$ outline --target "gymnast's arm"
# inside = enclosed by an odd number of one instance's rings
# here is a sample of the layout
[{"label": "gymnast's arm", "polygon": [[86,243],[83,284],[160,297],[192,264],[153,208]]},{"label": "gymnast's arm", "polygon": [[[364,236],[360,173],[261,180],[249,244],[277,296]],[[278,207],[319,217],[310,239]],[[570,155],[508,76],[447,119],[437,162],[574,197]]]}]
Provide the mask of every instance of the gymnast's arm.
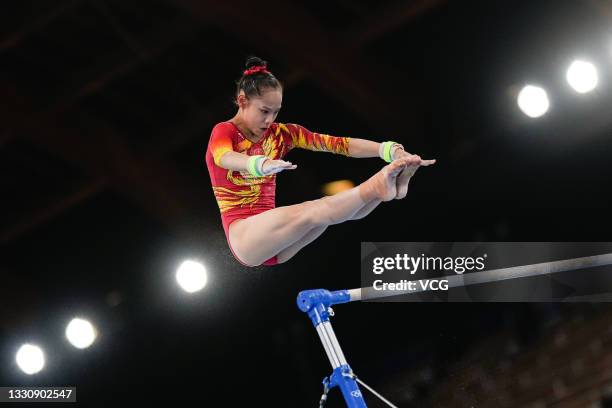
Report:
[{"label": "gymnast's arm", "polygon": [[[249,160],[251,156],[234,151],[230,134],[221,127],[214,128],[210,143],[210,148],[213,158],[215,164],[220,167],[229,170],[243,172],[249,172]],[[262,170],[265,175],[274,174],[287,169],[294,169],[297,167],[291,163],[281,160],[266,159],[262,164]]]},{"label": "gymnast's arm", "polygon": [[[331,136],[308,131],[308,130],[298,125],[287,125],[291,126],[292,136],[295,146],[311,150],[332,152],[338,154],[343,154],[350,157],[358,158],[383,157],[382,148],[382,143],[372,141],[364,139]],[[401,144],[393,142],[391,149],[391,159],[396,160],[402,158],[410,158],[414,160],[418,160],[419,165],[426,166],[434,164],[437,160],[422,160],[420,156],[406,152]]]},{"label": "gymnast's arm", "polygon": [[213,158],[215,165],[228,170],[239,171],[246,171],[249,156],[241,153],[235,152],[233,149],[231,134],[224,126],[216,126],[213,131],[209,144],[209,148]]},{"label": "gymnast's arm", "polygon": [[[220,158],[218,166],[226,169],[236,171],[249,171],[248,166],[248,161],[251,156],[233,151],[226,151]],[[290,162],[282,160],[275,160],[268,158],[266,158],[262,165],[261,171],[262,169],[264,175],[269,175],[277,173],[284,170],[292,170],[297,168],[297,165],[295,165]]]},{"label": "gymnast's arm", "polygon": [[[349,138],[349,156],[356,158],[364,158],[379,157],[379,150],[381,143],[370,141],[370,140],[354,138]],[[404,150],[402,146],[397,144],[392,147],[392,158],[395,154],[398,149]]]},{"label": "gymnast's arm", "polygon": [[225,151],[215,162],[218,166],[228,170],[237,171],[248,171],[247,163],[250,156],[245,154],[240,153],[233,151]]},{"label": "gymnast's arm", "polygon": [[[333,136],[310,131],[302,126],[294,124],[287,124],[285,128],[287,129],[291,137],[291,148],[296,147],[316,151],[324,151],[356,158],[379,157],[381,143],[374,142],[369,140],[354,138]],[[395,155],[397,151],[404,148],[399,144],[395,144],[392,149],[392,157],[396,158]]]}]

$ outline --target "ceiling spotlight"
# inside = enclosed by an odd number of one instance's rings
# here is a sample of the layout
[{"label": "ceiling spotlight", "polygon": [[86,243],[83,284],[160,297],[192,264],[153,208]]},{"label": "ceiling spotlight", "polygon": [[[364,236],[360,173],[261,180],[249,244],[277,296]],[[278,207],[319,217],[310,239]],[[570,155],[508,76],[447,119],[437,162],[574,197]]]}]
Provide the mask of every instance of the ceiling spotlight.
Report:
[{"label": "ceiling spotlight", "polygon": [[567,71],[566,76],[567,81],[574,90],[579,93],[586,93],[591,91],[598,85],[598,77],[597,70],[591,62],[576,60],[570,66]]},{"label": "ceiling spotlight", "polygon": [[518,96],[517,101],[519,107],[523,113],[532,118],[537,118],[542,116],[548,111],[550,104],[546,91],[539,87],[531,85],[526,85],[520,92]]},{"label": "ceiling spotlight", "polygon": [[82,349],[89,347],[94,341],[97,335],[95,328],[89,321],[78,318],[73,318],[67,326],[65,333],[67,338],[72,345],[77,348]]},{"label": "ceiling spotlight", "polygon": [[25,344],[21,346],[16,355],[16,360],[17,364],[21,370],[25,373],[29,375],[35,374],[41,371],[45,365],[45,361],[44,354],[41,348],[35,345],[29,344]]},{"label": "ceiling spotlight", "polygon": [[189,260],[183,262],[178,269],[176,275],[176,279],[180,287],[185,291],[189,293],[193,293],[198,291],[205,287],[207,282],[207,273],[205,268],[201,263]]}]

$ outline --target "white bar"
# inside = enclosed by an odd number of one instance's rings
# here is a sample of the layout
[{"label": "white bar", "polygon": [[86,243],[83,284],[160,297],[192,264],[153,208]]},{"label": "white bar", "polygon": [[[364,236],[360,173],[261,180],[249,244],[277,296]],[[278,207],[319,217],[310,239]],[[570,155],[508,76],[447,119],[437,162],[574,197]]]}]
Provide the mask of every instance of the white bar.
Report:
[{"label": "white bar", "polygon": [[350,302],[354,301],[358,301],[361,300],[361,292],[362,288],[355,288],[357,289],[352,289],[348,290],[350,298]]},{"label": "white bar", "polygon": [[[612,253],[599,255],[549,262],[506,268],[477,272],[459,275],[445,276],[444,279],[448,281],[448,288],[503,281],[506,280],[552,274],[556,273],[604,266],[612,264]],[[366,300],[387,297],[418,293],[426,291],[420,288],[420,285],[415,285],[418,287],[414,290],[375,290],[371,287],[359,288],[349,290],[350,301]]]}]

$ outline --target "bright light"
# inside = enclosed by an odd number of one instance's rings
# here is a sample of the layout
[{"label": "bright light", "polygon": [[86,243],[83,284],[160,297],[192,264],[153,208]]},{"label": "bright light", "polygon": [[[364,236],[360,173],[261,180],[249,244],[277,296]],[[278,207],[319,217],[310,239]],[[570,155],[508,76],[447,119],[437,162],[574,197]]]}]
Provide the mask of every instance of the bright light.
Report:
[{"label": "bright light", "polygon": [[349,180],[339,180],[332,182],[326,183],[323,187],[323,191],[325,195],[333,195],[343,191],[349,190],[356,186],[353,182]]},{"label": "bright light", "polygon": [[73,318],[67,326],[65,333],[67,338],[72,345],[77,348],[82,349],[89,347],[94,341],[96,337],[96,331],[92,324],[89,321],[78,318]]},{"label": "bright light", "polygon": [[207,275],[205,267],[201,263],[193,261],[185,261],[180,266],[176,274],[176,279],[181,288],[187,292],[190,293],[196,292],[204,288],[207,282]]},{"label": "bright light", "polygon": [[588,62],[576,60],[569,67],[566,74],[566,78],[571,87],[578,93],[586,93],[592,91],[597,86],[598,78],[597,70],[594,65]]},{"label": "bright light", "polygon": [[534,118],[540,117],[548,111],[550,104],[546,91],[542,88],[530,85],[526,85],[520,92],[517,99],[518,107],[528,116]]},{"label": "bright light", "polygon": [[29,344],[24,344],[18,351],[16,355],[16,360],[17,364],[21,370],[25,373],[29,375],[35,374],[41,371],[45,364],[44,354],[41,348],[37,346]]}]

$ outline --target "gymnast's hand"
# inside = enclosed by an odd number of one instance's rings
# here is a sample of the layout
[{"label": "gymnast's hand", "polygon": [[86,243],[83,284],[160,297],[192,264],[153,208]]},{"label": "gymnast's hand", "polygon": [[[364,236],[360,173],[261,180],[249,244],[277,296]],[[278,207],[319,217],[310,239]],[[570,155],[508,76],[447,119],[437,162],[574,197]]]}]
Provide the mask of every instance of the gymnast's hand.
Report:
[{"label": "gymnast's hand", "polygon": [[426,160],[421,158],[419,155],[411,154],[407,152],[400,148],[395,150],[393,154],[393,159],[395,160],[404,158],[408,159],[406,166],[406,168],[414,168],[414,172],[421,166],[428,166],[432,165],[436,163],[435,159]]},{"label": "gymnast's hand", "polygon": [[293,163],[287,161],[281,160],[266,159],[263,164],[262,167],[263,172],[266,176],[278,173],[284,170],[289,170],[296,169],[298,165],[291,164]]}]

